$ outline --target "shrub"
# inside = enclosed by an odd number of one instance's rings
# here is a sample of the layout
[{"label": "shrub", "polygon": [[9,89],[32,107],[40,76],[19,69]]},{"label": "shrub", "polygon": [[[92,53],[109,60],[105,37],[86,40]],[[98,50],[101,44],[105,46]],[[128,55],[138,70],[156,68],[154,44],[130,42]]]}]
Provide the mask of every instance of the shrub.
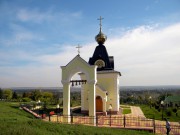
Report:
[{"label": "shrub", "polygon": [[175,114],[177,112],[177,108],[173,108],[172,110]]},{"label": "shrub", "polygon": [[177,108],[173,108],[172,110],[176,115],[177,116],[178,115],[177,110],[178,112]]},{"label": "shrub", "polygon": [[169,108],[167,111],[166,109],[166,114],[167,116],[171,116],[172,114],[172,112]]},{"label": "shrub", "polygon": [[32,100],[30,98],[26,97],[21,100],[24,102],[30,102]]},{"label": "shrub", "polygon": [[155,109],[159,110],[159,108],[160,110],[159,105],[155,104]]}]

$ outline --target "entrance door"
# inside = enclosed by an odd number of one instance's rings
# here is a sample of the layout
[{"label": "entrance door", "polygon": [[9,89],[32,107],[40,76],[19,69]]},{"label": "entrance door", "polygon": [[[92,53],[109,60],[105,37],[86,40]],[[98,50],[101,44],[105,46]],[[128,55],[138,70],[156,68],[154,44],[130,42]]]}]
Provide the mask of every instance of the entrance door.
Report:
[{"label": "entrance door", "polygon": [[102,98],[99,96],[97,96],[96,99],[96,112],[102,112],[103,110],[103,105]]}]

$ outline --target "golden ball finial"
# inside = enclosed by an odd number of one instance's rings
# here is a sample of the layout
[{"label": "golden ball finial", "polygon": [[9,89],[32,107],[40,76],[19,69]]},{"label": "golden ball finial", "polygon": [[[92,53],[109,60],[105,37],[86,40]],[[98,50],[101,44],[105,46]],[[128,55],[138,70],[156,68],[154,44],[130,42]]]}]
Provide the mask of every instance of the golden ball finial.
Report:
[{"label": "golden ball finial", "polygon": [[100,31],[98,35],[96,35],[95,39],[99,45],[105,44],[104,43],[107,39],[107,37],[104,33],[103,35],[101,28],[102,30],[101,26],[102,28],[102,21],[101,23],[102,19],[105,19],[100,16],[101,17],[97,20],[100,20]]},{"label": "golden ball finial", "polygon": [[107,40],[107,36],[100,31],[98,35],[96,35],[95,39],[99,45],[105,44],[103,43]]}]

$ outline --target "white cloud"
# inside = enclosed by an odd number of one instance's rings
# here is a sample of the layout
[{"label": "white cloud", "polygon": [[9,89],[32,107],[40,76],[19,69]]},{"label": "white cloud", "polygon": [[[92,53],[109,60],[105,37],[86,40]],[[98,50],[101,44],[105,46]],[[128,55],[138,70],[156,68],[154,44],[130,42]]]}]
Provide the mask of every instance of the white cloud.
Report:
[{"label": "white cloud", "polygon": [[38,11],[40,10],[33,8],[35,9],[31,9],[24,8],[17,10],[17,19],[18,19],[23,22],[31,22],[38,23],[42,24],[42,22],[47,22],[45,21],[50,22],[54,21],[67,22],[65,23],[73,21],[73,19],[77,18],[81,18],[82,14],[82,12],[81,11],[71,12],[55,12],[50,8],[45,11]]},{"label": "white cloud", "polygon": [[24,22],[29,21],[35,22],[38,23],[42,23],[44,21],[51,19],[53,17],[49,11],[45,12],[41,12],[37,9],[30,9],[32,10],[28,9],[19,9],[17,13],[17,18],[22,21]]},{"label": "white cloud", "polygon": [[10,28],[11,34],[7,35],[6,37],[2,37],[0,38],[0,42],[2,46],[26,46],[29,42],[30,44],[30,41],[40,40],[42,37],[36,33],[31,32],[31,31],[26,28],[25,28],[20,25],[12,23],[9,24]]},{"label": "white cloud", "polygon": [[106,43],[110,54],[115,54],[115,65],[117,70],[121,71],[123,75],[121,84],[126,85],[148,85],[171,84],[179,84],[180,76],[180,71],[179,73],[180,65],[180,35],[180,24],[176,24],[162,29],[156,29],[142,26],[132,30],[126,33],[123,37],[119,37],[119,39],[111,39]]},{"label": "white cloud", "polygon": [[[105,45],[110,56],[114,56],[115,64],[115,70],[120,71],[123,75],[120,80],[120,85],[179,85],[180,75],[179,69],[180,69],[180,30],[180,23],[166,27],[158,29],[157,27],[145,26],[138,27],[134,29],[126,31],[122,37],[121,33],[119,37],[110,38],[106,41]],[[28,53],[26,57],[37,62],[34,64],[29,64],[29,66],[8,68],[9,67],[1,67],[0,72],[1,76],[0,81],[0,87],[17,86],[35,86],[39,87],[48,86],[61,86],[61,71],[60,66],[65,66],[72,59],[77,55],[77,49],[73,46],[67,45],[61,53],[54,54],[50,55],[51,54],[38,55],[34,57],[28,57]],[[92,57],[95,48],[97,44],[95,42],[82,45],[81,53],[81,57],[88,61],[90,56]]]},{"label": "white cloud", "polygon": [[60,73],[61,71],[59,67],[53,66],[55,67],[45,66],[44,67],[38,66],[30,66],[26,67],[0,67],[0,72],[1,76],[0,81],[0,86],[3,87],[27,87],[31,86],[38,87],[49,87],[60,86],[61,84],[61,77]]}]

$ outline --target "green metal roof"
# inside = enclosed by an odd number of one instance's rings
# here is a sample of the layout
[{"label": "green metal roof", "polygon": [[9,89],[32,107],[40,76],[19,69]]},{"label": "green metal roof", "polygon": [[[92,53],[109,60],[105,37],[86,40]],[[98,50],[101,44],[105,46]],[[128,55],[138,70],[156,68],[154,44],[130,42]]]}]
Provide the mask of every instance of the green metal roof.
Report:
[{"label": "green metal roof", "polygon": [[180,102],[180,96],[167,96],[169,97],[165,98],[165,102]]}]

